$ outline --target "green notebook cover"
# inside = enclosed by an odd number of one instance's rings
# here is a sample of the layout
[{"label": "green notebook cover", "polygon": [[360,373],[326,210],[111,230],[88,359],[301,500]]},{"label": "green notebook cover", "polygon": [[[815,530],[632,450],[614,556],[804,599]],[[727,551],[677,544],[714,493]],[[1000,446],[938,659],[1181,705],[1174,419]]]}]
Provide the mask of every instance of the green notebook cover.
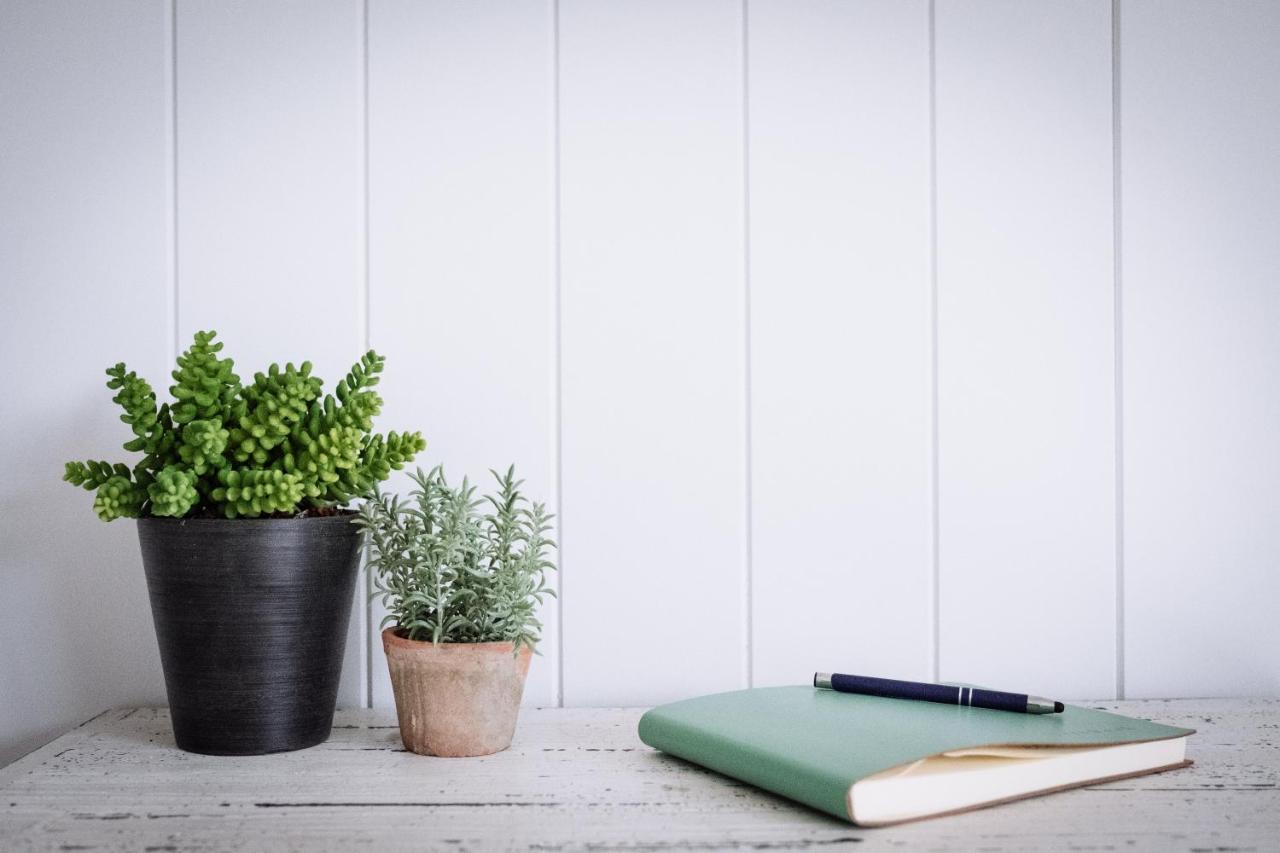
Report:
[{"label": "green notebook cover", "polygon": [[846,796],[853,783],[872,774],[953,750],[995,746],[1097,746],[1169,739],[1192,734],[1190,730],[1073,706],[1058,714],[1036,715],[859,695],[800,686],[751,689],[711,695],[663,705],[645,713],[639,722],[639,737],[647,745],[848,820]]}]

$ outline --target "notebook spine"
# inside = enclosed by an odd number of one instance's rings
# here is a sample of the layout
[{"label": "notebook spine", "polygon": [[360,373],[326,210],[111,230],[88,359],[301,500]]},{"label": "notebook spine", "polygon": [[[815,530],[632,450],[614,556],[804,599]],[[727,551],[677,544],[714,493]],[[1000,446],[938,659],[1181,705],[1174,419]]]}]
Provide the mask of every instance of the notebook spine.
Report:
[{"label": "notebook spine", "polygon": [[640,740],[651,747],[722,774],[800,802],[849,822],[847,795],[853,780],[832,778],[819,768],[804,765],[791,756],[764,751],[705,728],[689,726],[664,715],[661,709],[654,709],[644,714],[639,724]]}]

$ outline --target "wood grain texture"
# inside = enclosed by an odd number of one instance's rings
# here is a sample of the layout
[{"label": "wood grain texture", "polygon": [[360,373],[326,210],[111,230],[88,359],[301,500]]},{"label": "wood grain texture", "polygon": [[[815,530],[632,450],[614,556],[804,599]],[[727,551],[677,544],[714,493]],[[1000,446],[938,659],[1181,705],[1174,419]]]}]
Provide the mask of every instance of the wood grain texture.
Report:
[{"label": "wood grain texture", "polygon": [[1275,517],[1280,495],[1280,303],[1280,55],[1280,3],[1127,2],[1121,13],[1122,286],[1124,351],[1126,684],[1129,695],[1148,696],[1173,690],[1208,695],[1280,693],[1280,625],[1275,616],[1280,593],[1280,528]]},{"label": "wood grain texture", "polygon": [[510,750],[480,759],[436,759],[404,752],[392,711],[339,711],[332,737],[318,748],[245,760],[188,755],[173,748],[166,712],[147,709],[106,712],[0,773],[0,846],[13,853],[50,849],[211,851],[295,849],[324,850],[795,850],[850,847],[858,850],[1003,851],[1117,850],[1180,853],[1208,850],[1269,850],[1280,833],[1280,744],[1276,739],[1280,700],[1156,700],[1100,703],[1096,707],[1197,729],[1187,748],[1196,764],[1183,770],[1109,783],[950,817],[882,829],[861,829],[651,750],[635,737],[640,710],[525,709]]},{"label": "wood grain texture", "polygon": [[[936,63],[939,589],[941,678],[1070,697],[1113,695],[1116,688],[1116,470],[1115,437],[1111,20],[1108,0],[1057,4],[983,0],[936,4]],[[1012,637],[1020,653],[1008,654]]]},{"label": "wood grain texture", "polygon": [[[369,6],[369,122],[370,332],[372,345],[385,355],[396,379],[388,380],[385,423],[422,430],[429,444],[419,463],[425,468],[443,463],[452,482],[467,476],[486,493],[494,483],[489,471],[515,464],[527,494],[557,512],[554,214],[553,20],[550,0],[474,3],[467,0],[377,0]],[[539,610],[544,629],[524,697],[532,705],[558,702],[558,620],[554,598]],[[373,706],[390,706],[393,698],[378,632],[384,611],[378,604],[370,621],[371,682]],[[395,477],[392,486],[407,491],[407,477]]]},{"label": "wood grain texture", "polygon": [[[274,362],[311,360],[329,392],[364,350],[363,13],[360,0],[183,2],[176,5],[177,302],[179,342],[185,348],[195,330],[217,329],[243,381]],[[366,705],[364,594],[355,595],[339,702],[359,706]],[[413,393],[404,380],[411,368],[390,362],[381,392],[386,396]]]},{"label": "wood grain texture", "polygon": [[89,3],[55,2],[0,2],[0,360],[8,367],[0,418],[0,575],[5,579],[0,607],[0,765],[15,758],[108,702],[159,702],[164,694],[133,523],[102,524],[91,511],[93,495],[60,481],[65,460],[130,458],[120,445],[132,437],[105,387],[104,369],[120,360],[161,387],[167,378],[171,339],[167,144],[169,117],[166,5],[148,0]]},{"label": "wood grain texture", "polygon": [[[841,4],[783,1],[750,3],[748,27],[752,474],[752,654],[755,685],[803,683],[815,670],[865,672],[915,679],[932,678],[932,547],[929,102],[928,3],[893,0]],[[857,602],[855,619],[819,617],[834,600]]]},{"label": "wood grain texture", "polygon": [[703,691],[746,686],[745,553],[746,549],[742,22],[739,1],[597,3],[567,0],[559,4],[562,294],[562,585],[565,703],[595,705],[652,702]]}]

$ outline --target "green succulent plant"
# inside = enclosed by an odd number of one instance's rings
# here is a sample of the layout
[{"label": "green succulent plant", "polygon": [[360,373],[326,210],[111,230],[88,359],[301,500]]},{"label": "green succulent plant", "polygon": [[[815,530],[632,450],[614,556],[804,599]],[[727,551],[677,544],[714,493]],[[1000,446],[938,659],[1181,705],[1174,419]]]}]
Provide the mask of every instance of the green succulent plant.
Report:
[{"label": "green succulent plant", "polygon": [[211,331],[196,333],[191,347],[178,357],[170,392],[175,402],[159,404],[151,385],[121,363],[107,369],[108,388],[117,392],[112,400],[124,409],[121,420],[130,426],[134,436],[123,447],[144,456],[134,467],[94,460],[67,462],[64,480],[96,492],[94,510],[102,520],[150,515],[173,517],[201,516],[252,517],[325,510],[374,493],[378,483],[410,461],[426,444],[419,432],[372,434],[372,420],[380,411],[383,399],[374,391],[385,360],[370,350],[336,386],[334,395],[322,395],[322,381],[311,375],[311,363],[271,365],[266,373],[257,373],[252,383],[243,386],[230,359],[219,356],[223,345]]},{"label": "green succulent plant", "polygon": [[440,466],[425,475],[420,468],[412,478],[417,487],[404,502],[400,497],[377,494],[363,505],[355,521],[367,531],[372,553],[368,566],[374,572],[376,591],[389,611],[382,625],[395,624],[409,639],[452,643],[511,642],[516,653],[523,644],[533,649],[540,638],[541,624],[535,610],[545,597],[556,595],[546,584],[546,571],[556,569],[546,552],[556,545],[547,535],[552,517],[541,503],[532,502],[522,494],[512,466],[504,475],[492,472],[498,483],[498,492],[479,499],[466,479],[456,488],[449,485]]}]

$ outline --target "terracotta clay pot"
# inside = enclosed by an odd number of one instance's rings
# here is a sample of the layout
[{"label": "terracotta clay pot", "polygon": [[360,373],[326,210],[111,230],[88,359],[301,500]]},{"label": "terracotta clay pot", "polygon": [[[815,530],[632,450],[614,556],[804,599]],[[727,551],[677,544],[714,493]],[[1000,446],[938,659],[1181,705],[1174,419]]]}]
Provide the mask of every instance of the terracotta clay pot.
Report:
[{"label": "terracotta clay pot", "polygon": [[434,643],[409,640],[397,634],[398,628],[387,628],[381,633],[392,682],[402,740],[407,750],[424,755],[455,757],[488,755],[510,747],[531,659],[530,648],[524,647],[515,655],[511,643]]}]

